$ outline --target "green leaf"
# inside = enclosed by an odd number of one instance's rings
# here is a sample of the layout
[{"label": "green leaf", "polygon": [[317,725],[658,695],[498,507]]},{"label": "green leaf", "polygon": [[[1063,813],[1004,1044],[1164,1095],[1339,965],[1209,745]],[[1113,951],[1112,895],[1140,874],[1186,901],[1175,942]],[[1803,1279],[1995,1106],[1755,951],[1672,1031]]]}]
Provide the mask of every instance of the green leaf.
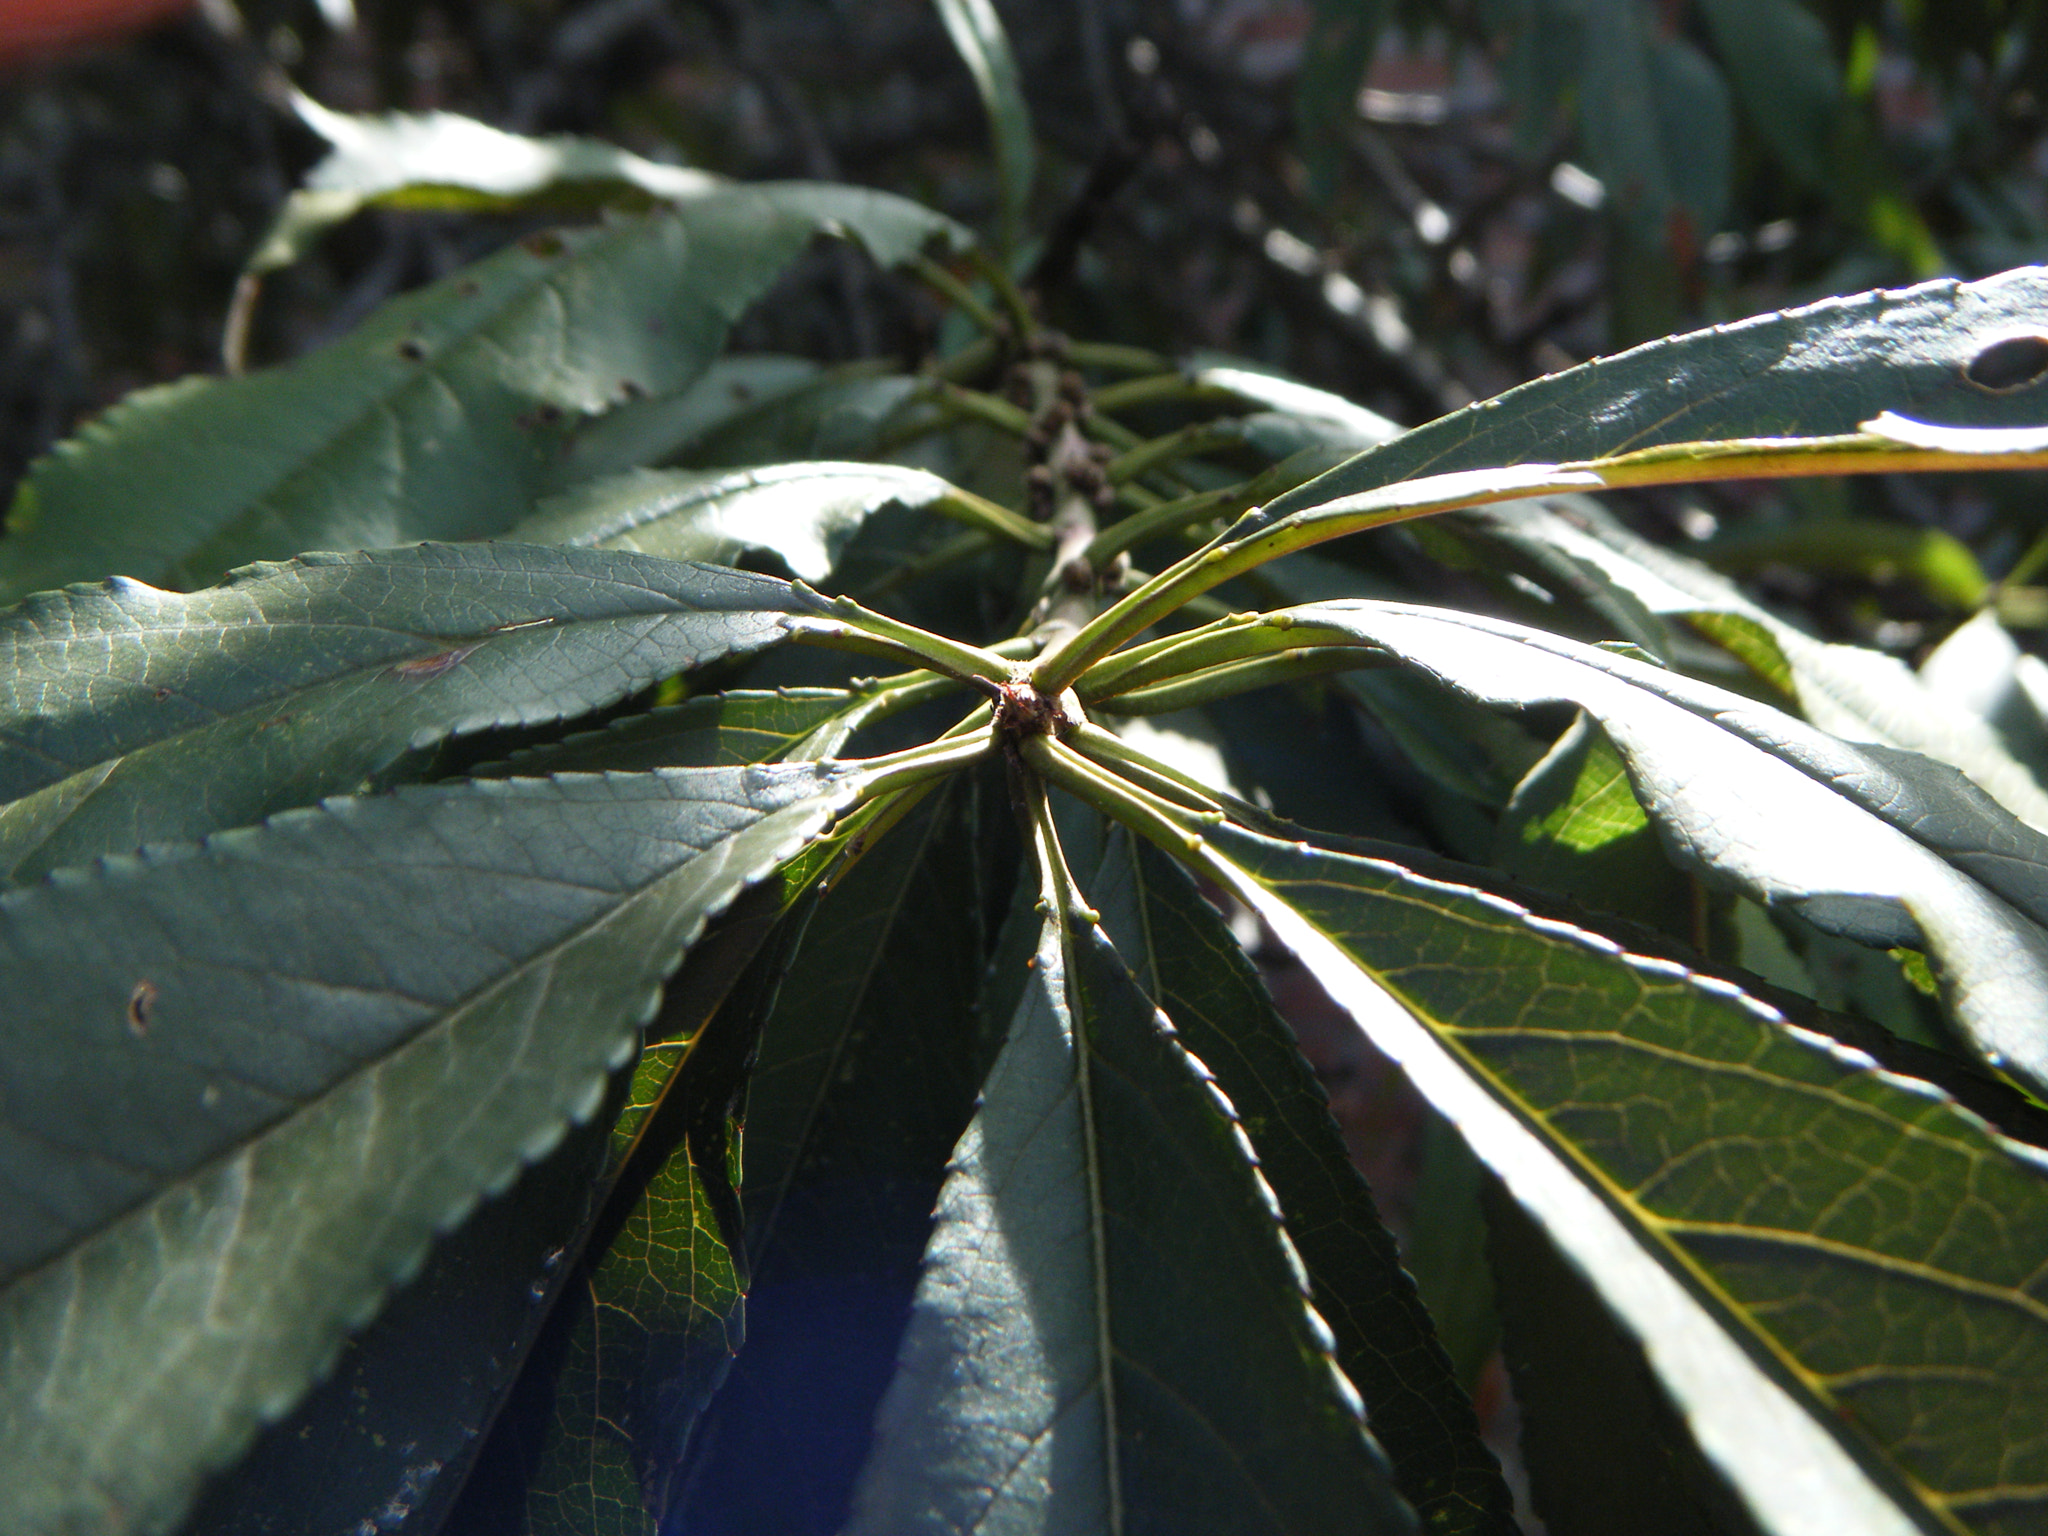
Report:
[{"label": "green leaf", "polygon": [[1718,568],[1741,575],[1771,564],[1791,565],[1817,573],[1841,573],[1879,580],[1908,579],[1917,583],[1928,597],[1945,606],[1966,611],[1982,606],[1991,586],[1973,553],[1959,540],[1942,529],[1907,527],[1871,519],[1825,516],[1778,527],[1748,530],[1701,545],[1699,554]]},{"label": "green leaf", "polygon": [[1335,1359],[1366,1400],[1369,1425],[1392,1462],[1395,1483],[1429,1532],[1513,1532],[1512,1499],[1414,1288],[1331,1118],[1324,1092],[1222,916],[1171,861],[1119,828],[1085,854],[1070,825],[1064,839],[1114,944],[1134,964],[1137,980],[1175,1023],[1182,1046],[1209,1069],[1240,1117],[1311,1281],[1313,1303],[1336,1337]]},{"label": "green leaf", "polygon": [[1994,611],[1987,608],[1954,630],[1926,656],[1916,678],[1928,694],[1992,726],[2009,750],[2037,776],[2048,772],[2048,663],[2022,650]]},{"label": "green leaf", "polygon": [[749,894],[724,924],[696,947],[673,984],[654,1032],[665,1037],[644,1050],[623,1112],[611,1130],[614,1184],[590,1232],[588,1248],[551,1323],[562,1357],[557,1367],[531,1373],[521,1390],[545,1402],[547,1424],[521,1486],[479,1491],[523,1506],[525,1536],[639,1536],[653,1532],[671,1480],[705,1405],[725,1377],[746,1333],[747,1268],[740,1250],[734,1180],[739,1160],[746,1067],[780,971],[802,927],[802,913],[784,922],[781,892],[768,885]]},{"label": "green leaf", "polygon": [[1531,1504],[1549,1529],[1564,1532],[1655,1531],[1661,1536],[1757,1536],[1757,1527],[1699,1451],[1636,1341],[1524,1210],[1484,1173],[1473,1211],[1483,1223],[1483,1247],[1474,1257],[1482,1272],[1489,1267],[1506,1282],[1497,1289],[1502,1358],[1511,1376]]},{"label": "green leaf", "polygon": [[1288,619],[1304,642],[1311,624],[1384,648],[1470,698],[1501,708],[1572,702],[1595,719],[1628,765],[1635,792],[1679,865],[1772,905],[1783,904],[1828,931],[1877,945],[1922,948],[1935,960],[1957,1026],[1987,1060],[2036,1084],[2048,1084],[2048,930],[2048,837],[2013,819],[1952,769],[1895,749],[1851,745],[1764,705],[1621,656],[1501,622],[1445,611],[1361,602],[1291,610]]},{"label": "green leaf", "polygon": [[158,1532],[175,1522],[201,1476],[239,1452],[259,1422],[287,1412],[342,1341],[420,1261],[427,1244],[595,1108],[608,1071],[623,1062],[667,972],[711,916],[817,834],[865,782],[853,766],[800,765],[436,787],[287,814],[266,825],[100,864],[0,898],[0,985],[12,1002],[0,1024],[8,1118],[0,1225],[0,1471],[22,1528]]},{"label": "green leaf", "polygon": [[1326,201],[1333,192],[1341,153],[1350,146],[1347,131],[1356,120],[1358,94],[1391,9],[1383,0],[1313,0],[1294,95],[1296,134],[1315,197]]},{"label": "green leaf", "polygon": [[790,388],[763,392],[751,406],[737,411],[678,450],[672,457],[698,467],[745,467],[787,459],[848,460],[881,457],[879,449],[884,431],[924,387],[915,377],[881,370],[872,362],[858,362],[827,370]]},{"label": "green leaf", "polygon": [[1413,1529],[1358,1415],[1360,1404],[1327,1355],[1329,1335],[1306,1306],[1306,1282],[1228,1103],[1145,998],[1098,926],[1048,910],[1024,998],[950,1168],[896,1378],[885,1398],[848,1536],[1006,1528],[1337,1532]]},{"label": "green leaf", "polygon": [[324,231],[368,206],[428,209],[510,209],[575,206],[638,192],[640,202],[699,197],[722,186],[724,179],[705,172],[652,162],[600,141],[568,136],[533,138],[512,134],[449,112],[362,115],[337,113],[293,90],[290,103],[303,122],[333,147],[289,197],[245,268],[256,275],[296,263]]},{"label": "green leaf", "polygon": [[491,537],[527,515],[580,426],[636,399],[680,392],[709,366],[733,321],[820,232],[857,238],[882,265],[902,261],[932,239],[965,240],[952,223],[905,200],[856,188],[790,183],[720,190],[671,209],[592,228],[537,234],[424,290],[389,303],[343,341],[286,366],[227,380],[191,379],[133,395],[35,465],[12,506],[0,552],[0,592],[10,596],[117,572],[162,585],[197,587],[233,565],[315,549],[386,547],[425,538]]},{"label": "green leaf", "polygon": [[[1188,376],[1194,384],[1227,390],[1248,403],[1259,405],[1310,430],[1318,444],[1358,449],[1370,447],[1399,436],[1404,429],[1389,419],[1333,393],[1250,364],[1234,360],[1204,363],[1189,369]],[[1290,444],[1287,451],[1297,451],[1299,444]]]},{"label": "green leaf", "polygon": [[327,555],[238,571],[224,585],[184,596],[124,580],[36,596],[0,617],[0,799],[0,865],[22,881],[59,865],[260,820],[266,813],[356,789],[406,751],[488,727],[539,724],[588,712],[679,672],[776,642],[784,618],[811,605],[778,579],[621,553],[486,544]]},{"label": "green leaf", "polygon": [[482,1432],[515,1380],[591,1215],[593,1193],[604,1168],[606,1113],[602,1110],[566,1135],[562,1144],[431,1248],[419,1274],[398,1289],[374,1322],[345,1342],[330,1375],[307,1393],[291,1414],[267,1426],[232,1471],[210,1480],[179,1536],[321,1536],[357,1530],[364,1520],[400,1536],[438,1530],[457,1496]]},{"label": "green leaf", "polygon": [[1886,409],[1923,421],[1982,426],[2037,425],[2048,416],[2048,373],[1993,391],[1971,383],[1971,362],[2017,331],[2032,332],[2048,296],[2048,269],[2024,268],[1969,284],[1944,279],[1909,289],[1825,300],[1809,306],[1653,342],[1540,379],[1450,415],[1367,452],[1268,505],[1268,520],[1340,497],[1420,476],[1535,462],[1576,462],[1665,444],[1756,437],[1819,437],[1851,433]]},{"label": "green leaf", "polygon": [[644,465],[671,462],[755,415],[768,403],[802,395],[817,387],[821,369],[807,360],[770,354],[720,357],[682,390],[621,403],[600,416],[583,420],[564,442],[542,481],[542,492],[555,492]]},{"label": "green leaf", "polygon": [[1675,241],[1675,220],[1684,220],[1694,249],[1718,226],[1727,205],[1734,124],[1725,89],[1714,66],[1681,38],[1657,30],[1653,12],[1635,0],[1589,0],[1578,112],[1590,171],[1605,185],[1609,200],[1639,244],[1669,250]]},{"label": "green leaf", "polygon": [[1691,883],[1665,859],[1631,787],[1625,764],[1601,731],[1581,715],[1517,787],[1498,824],[1493,864],[1517,880],[1672,933],[1685,934],[1694,928]]},{"label": "green leaf", "polygon": [[695,699],[616,720],[597,730],[574,733],[560,741],[518,751],[502,762],[482,766],[474,772],[489,777],[536,776],[566,772],[641,771],[658,767],[724,766],[780,760],[817,731],[858,706],[861,696],[842,689],[793,688],[767,692],[733,691]]},{"label": "green leaf", "polygon": [[1450,868],[1414,869],[1405,849],[1342,854],[1219,828],[1196,856],[1263,917],[1470,1143],[1636,1337],[1697,1439],[1765,1532],[2013,1531],[2038,1526],[2048,1451],[2048,1312],[2039,1293],[2048,1192],[2042,1153],[2007,1141],[1941,1093],[1789,1021],[1727,982],[1621,946],[1466,883]]},{"label": "green leaf", "polygon": [[[1538,502],[1518,502],[1456,514],[1457,522],[1540,562],[1551,576],[1603,586],[1659,616],[1678,618],[1738,658],[1756,675],[1797,700],[1802,713],[1820,728],[1847,739],[1909,749],[1950,764],[2028,823],[2048,827],[2048,796],[2038,779],[1952,691],[1927,686],[1897,659],[1863,647],[1822,642],[1765,610],[1711,568],[1634,535],[1597,502],[1585,497],[1557,497]],[[1657,650],[1676,655],[1679,649],[1668,640]]]},{"label": "green leaf", "polygon": [[1016,60],[992,0],[933,0],[954,47],[972,75],[991,128],[1000,193],[1002,250],[1013,255],[1018,247],[1036,173],[1033,132]]},{"label": "green leaf", "polygon": [[[1016,842],[1006,802],[982,809],[971,785],[955,784],[917,811],[826,889],[775,999],[749,1086],[744,1204],[752,1279],[746,1347],[704,1421],[687,1503],[666,1513],[684,1529],[826,1532],[838,1529],[865,1452],[875,1407],[889,1381],[950,1152],[974,1110],[974,1097],[999,1044],[1003,1018],[985,1008],[984,882],[1007,877]],[[1008,844],[1008,857],[989,858],[988,844]]]},{"label": "green leaf", "polygon": [[1046,542],[1042,528],[994,504],[965,496],[936,475],[915,468],[829,461],[788,463],[737,471],[642,471],[594,482],[554,499],[510,536],[526,542],[634,550],[671,559],[733,564],[744,551],[772,552],[797,578],[820,583],[832,574],[845,547],[870,514],[892,504],[915,510],[936,507],[1034,546]]},{"label": "green leaf", "polygon": [[1747,120],[1788,170],[1805,186],[1825,190],[1841,113],[1842,72],[1824,23],[1798,0],[1704,0],[1701,7],[1716,50],[1727,67],[1730,84]]}]

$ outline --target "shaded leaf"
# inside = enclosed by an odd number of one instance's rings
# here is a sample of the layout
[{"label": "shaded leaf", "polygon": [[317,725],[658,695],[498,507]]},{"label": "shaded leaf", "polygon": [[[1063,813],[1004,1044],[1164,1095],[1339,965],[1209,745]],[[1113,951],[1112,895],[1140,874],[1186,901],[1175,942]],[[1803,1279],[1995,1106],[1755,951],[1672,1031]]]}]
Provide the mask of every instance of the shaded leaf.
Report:
[{"label": "shaded leaf", "polygon": [[1851,433],[1886,409],[1923,421],[1969,425],[2035,425],[2048,415],[2048,378],[1993,392],[1971,385],[1965,370],[1976,356],[2016,330],[2031,330],[2048,296],[2048,269],[2024,268],[1969,284],[1949,280],[1843,298],[1653,342],[1534,381],[1405,434],[1269,504],[1269,518],[1416,476],[1537,462],[1576,462],[1663,444],[1751,437],[1812,437]]},{"label": "shaded leaf", "polygon": [[223,585],[183,596],[124,580],[37,596],[0,616],[0,799],[0,865],[19,878],[149,842],[196,836],[357,787],[407,750],[490,727],[538,724],[587,712],[691,667],[757,650],[781,638],[781,620],[806,604],[787,584],[768,577],[623,553],[485,544],[317,556],[239,571]]},{"label": "shaded leaf", "polygon": [[1098,927],[1047,912],[1025,997],[947,1177],[897,1376],[883,1402],[873,1453],[857,1490],[851,1535],[1005,1528],[1334,1532],[1414,1528],[1358,1415],[1359,1402],[1327,1356],[1328,1332],[1306,1307],[1306,1282],[1228,1103],[1141,993]]},{"label": "shaded leaf", "polygon": [[1676,220],[1683,219],[1694,249],[1719,225],[1727,203],[1733,143],[1733,120],[1725,88],[1715,67],[1681,38],[1658,30],[1655,14],[1633,0],[1590,0],[1585,31],[1585,53],[1579,79],[1579,118],[1589,168],[1604,185],[1608,199],[1638,243],[1669,250]]},{"label": "shaded leaf", "polygon": [[561,445],[541,484],[542,492],[553,492],[648,464],[668,463],[781,398],[799,396],[815,386],[822,370],[809,360],[770,354],[720,357],[681,390],[623,402],[601,415],[580,420]]},{"label": "shaded leaf", "polygon": [[600,141],[568,136],[533,138],[508,133],[467,117],[444,112],[361,115],[335,112],[294,90],[290,103],[302,121],[333,147],[290,196],[246,265],[249,272],[262,273],[296,263],[321,233],[368,206],[432,209],[503,209],[574,206],[576,201],[639,192],[641,202],[700,196],[721,186],[724,179],[705,172],[652,162]]},{"label": "shaded leaf", "polygon": [[972,787],[956,783],[889,834],[824,893],[777,993],[749,1085],[744,1205],[751,1272],[747,1346],[707,1415],[687,1485],[667,1514],[684,1529],[826,1536],[840,1528],[877,1404],[889,1380],[950,1151],[967,1122],[1002,1026],[983,1003],[985,880],[1006,878],[1015,856],[988,858],[983,843],[1009,841],[1007,804],[992,808],[1005,820],[984,826]]},{"label": "shaded leaf", "polygon": [[1035,148],[1031,123],[1014,54],[992,0],[933,0],[951,41],[971,74],[990,123],[1001,202],[1002,248],[1009,253],[1016,252],[1036,173]]},{"label": "shaded leaf", "polygon": [[915,377],[878,370],[876,363],[855,363],[824,371],[794,387],[769,393],[699,436],[674,456],[698,467],[743,467],[788,459],[847,460],[881,456],[876,452],[884,431],[923,387]]},{"label": "shaded leaf", "polygon": [[1396,1484],[1429,1532],[1513,1532],[1512,1500],[1411,1281],[1331,1118],[1326,1096],[1225,921],[1172,862],[1119,828],[1090,849],[1069,825],[1063,839],[1108,933],[1147,992],[1175,1022],[1181,1044],[1210,1070],[1240,1117],[1311,1281],[1312,1301],[1335,1335],[1335,1359],[1365,1398],[1369,1426],[1391,1460]]},{"label": "shaded leaf", "polygon": [[1955,536],[1941,529],[1909,527],[1873,519],[1824,516],[1804,519],[1787,526],[1744,531],[1719,537],[1699,548],[1700,556],[1722,570],[1743,576],[1773,564],[1785,564],[1822,574],[1842,573],[1880,580],[1907,578],[1917,583],[1931,600],[1964,612],[1981,606],[1991,586],[1972,551]]},{"label": "shaded leaf", "polygon": [[1349,146],[1345,131],[1356,118],[1358,93],[1390,11],[1384,0],[1361,4],[1348,0],[1315,0],[1310,9],[1309,30],[1302,49],[1302,66],[1296,80],[1293,105],[1296,134],[1314,194],[1320,200],[1331,196],[1342,150]]},{"label": "shaded leaf", "polygon": [[376,1320],[345,1343],[332,1370],[289,1415],[267,1426],[230,1473],[211,1480],[179,1536],[329,1536],[370,1523],[382,1536],[437,1531],[462,1484],[479,1437],[517,1376],[589,1216],[604,1162],[605,1114],[602,1110],[567,1134],[562,1144],[431,1248],[419,1274],[397,1290]]},{"label": "shaded leaf", "polygon": [[1703,0],[1702,9],[1716,51],[1726,65],[1730,84],[1746,118],[1787,169],[1805,186],[1825,189],[1840,115],[1842,91],[1840,67],[1825,26],[1800,0]]},{"label": "shaded leaf", "polygon": [[708,367],[736,318],[821,231],[855,237],[884,265],[901,261],[928,241],[964,239],[952,223],[905,200],[856,188],[789,183],[721,190],[667,210],[591,228],[534,235],[424,290],[388,303],[346,339],[286,366],[227,380],[189,379],[131,396],[33,466],[10,511],[0,550],[0,592],[12,595],[118,572],[159,584],[196,587],[232,565],[317,548],[372,548],[431,538],[487,538],[527,515],[579,424],[636,398],[679,392]]},{"label": "shaded leaf", "polygon": [[1520,1425],[1519,1440],[1536,1512],[1554,1536],[1596,1536],[1609,1532],[1656,1531],[1662,1536],[1754,1536],[1756,1527],[1701,1455],[1637,1344],[1523,1209],[1489,1179],[1484,1187],[1485,1250],[1478,1260],[1483,1272],[1491,1262],[1500,1309],[1503,1358],[1511,1374]]},{"label": "shaded leaf", "polygon": [[281,1415],[442,1231],[595,1108],[608,1070],[622,1063],[667,971],[713,913],[817,834],[863,782],[856,768],[807,765],[478,784],[332,802],[255,827],[100,865],[0,898],[0,985],[14,1002],[0,1021],[7,1115],[0,1241],[8,1279],[0,1298],[0,1464],[14,1513],[27,1528],[162,1531],[177,1518],[200,1475],[235,1455],[260,1421]]},{"label": "shaded leaf", "polygon": [[815,732],[857,705],[860,696],[843,689],[795,688],[764,692],[737,691],[711,695],[617,720],[598,730],[575,733],[561,741],[519,751],[500,763],[484,765],[475,772],[490,777],[527,776],[569,772],[640,771],[658,767],[722,766],[779,760]]},{"label": "shaded leaf", "polygon": [[[562,1357],[521,1387],[546,1405],[547,1424],[516,1489],[479,1489],[486,1505],[493,1495],[519,1503],[522,1532],[583,1536],[650,1534],[701,1413],[745,1340],[747,1268],[740,1250],[736,1194],[746,1068],[778,976],[803,926],[801,912],[784,921],[782,893],[769,885],[750,893],[720,929],[694,948],[653,1029],[665,1037],[643,1051],[625,1108],[610,1133],[614,1182],[551,1328]],[[485,1463],[499,1480],[510,1481],[504,1464]],[[514,1420],[499,1439],[526,1429]]]},{"label": "shaded leaf", "polygon": [[1729,983],[1622,947],[1467,883],[1449,868],[1405,869],[1406,850],[1338,854],[1222,828],[1209,836],[1202,862],[1254,907],[1469,1142],[1635,1335],[1705,1452],[1766,1531],[2030,1530],[2038,1525],[2048,1450],[2048,1313],[2041,1294],[2048,1194],[2041,1153],[2005,1140],[1943,1094],[1787,1020]]}]

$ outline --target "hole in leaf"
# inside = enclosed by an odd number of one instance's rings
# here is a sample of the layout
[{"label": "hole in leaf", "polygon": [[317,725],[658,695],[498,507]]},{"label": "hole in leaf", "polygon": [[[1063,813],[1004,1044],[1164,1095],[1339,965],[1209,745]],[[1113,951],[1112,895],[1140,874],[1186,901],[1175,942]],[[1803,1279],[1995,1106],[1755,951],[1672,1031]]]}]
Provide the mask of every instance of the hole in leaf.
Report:
[{"label": "hole in leaf", "polygon": [[148,1033],[151,1010],[160,989],[152,982],[146,979],[138,982],[132,992],[126,1010],[127,1022],[131,1032],[139,1039]]},{"label": "hole in leaf", "polygon": [[1965,368],[1965,377],[1979,388],[1998,393],[2009,392],[2033,383],[2048,374],[2048,337],[2037,335],[2016,335],[1994,342],[1979,353]]}]

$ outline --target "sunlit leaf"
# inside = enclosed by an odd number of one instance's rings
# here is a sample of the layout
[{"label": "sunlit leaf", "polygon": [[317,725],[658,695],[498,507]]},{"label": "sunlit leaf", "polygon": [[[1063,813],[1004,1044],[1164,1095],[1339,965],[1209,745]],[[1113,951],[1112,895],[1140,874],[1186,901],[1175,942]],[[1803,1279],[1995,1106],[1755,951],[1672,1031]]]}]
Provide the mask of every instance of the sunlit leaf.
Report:
[{"label": "sunlit leaf", "polygon": [[1500,707],[1572,702],[1590,714],[1626,761],[1633,788],[1679,864],[1771,905],[1784,904],[1825,930],[1879,945],[1924,948],[1933,957],[1958,1026],[1986,1059],[2035,1083],[2048,1083],[2048,1032],[2040,1023],[2048,1003],[2048,838],[2010,817],[1952,769],[1897,750],[1848,744],[1765,705],[1607,651],[1471,614],[1363,602],[1294,609],[1291,617],[1391,651],[1466,696]]},{"label": "sunlit leaf", "polygon": [[824,461],[790,463],[737,471],[642,471],[594,482],[555,499],[511,535],[535,543],[634,550],[671,559],[734,564],[745,551],[775,554],[794,576],[815,583],[831,575],[845,546],[871,513],[889,505],[941,509],[1029,544],[1044,544],[1041,528],[978,497],[970,498],[927,471],[899,466]]},{"label": "sunlit leaf", "polygon": [[[1863,647],[1823,642],[1763,608],[1716,571],[1680,553],[1655,546],[1630,531],[1588,497],[1560,497],[1538,502],[1517,502],[1458,515],[1460,522],[1523,554],[1550,579],[1578,580],[1630,598],[1657,616],[1678,619],[1733,654],[1758,676],[1797,701],[1802,714],[1822,729],[1847,739],[1909,749],[1953,765],[2023,820],[2048,827],[2048,796],[2037,777],[1953,693],[1927,686],[1895,658]],[[1673,654],[1669,633],[1656,650]]]},{"label": "sunlit leaf", "polygon": [[579,192],[584,199],[637,192],[641,201],[690,198],[717,189],[724,179],[705,172],[652,162],[601,141],[565,136],[534,138],[508,133],[471,118],[445,112],[362,115],[334,112],[295,90],[291,104],[303,122],[333,146],[288,199],[246,266],[258,274],[295,263],[322,232],[368,206],[487,209],[572,205]]},{"label": "sunlit leaf", "polygon": [[0,1470],[23,1528],[158,1531],[173,1523],[201,1476],[239,1451],[260,1422],[284,1414],[393,1284],[417,1267],[428,1243],[594,1109],[608,1071],[623,1062],[667,972],[709,917],[816,835],[862,783],[857,769],[801,765],[449,786],[291,813],[262,826],[103,864],[0,899],[1,1050],[9,1109],[0,1246],[8,1279],[0,1296]]},{"label": "sunlit leaf", "polygon": [[929,241],[965,239],[950,221],[901,199],[863,189],[793,183],[724,189],[665,210],[593,227],[532,235],[485,261],[384,306],[345,339],[285,366],[230,379],[190,379],[133,395],[36,463],[17,494],[0,545],[0,593],[11,595],[116,573],[180,588],[205,584],[233,565],[320,548],[377,548],[425,538],[471,539],[496,535],[527,515],[582,426],[636,400],[681,392],[715,359],[731,324],[821,232],[859,240],[880,264],[899,263]]},{"label": "sunlit leaf", "polygon": [[1969,284],[1942,280],[1903,290],[1841,298],[1657,341],[1540,379],[1411,431],[1278,499],[1267,510],[1275,517],[1355,492],[1425,475],[1532,462],[1576,462],[1664,444],[1740,438],[1829,436],[1850,433],[1888,409],[1924,422],[1973,426],[2037,426],[2048,414],[2048,369],[1995,391],[1974,385],[1967,372],[1974,359],[2018,331],[2032,329],[2048,296],[2048,269],[2024,268]]},{"label": "sunlit leaf", "polygon": [[124,580],[38,595],[0,618],[0,810],[0,865],[22,880],[58,865],[255,821],[275,810],[354,790],[405,751],[490,727],[532,725],[585,713],[689,668],[757,650],[780,639],[782,619],[807,604],[777,579],[613,552],[481,544],[320,556],[244,569],[220,586],[183,596]]},{"label": "sunlit leaf", "polygon": [[1695,1437],[1765,1531],[2021,1531],[2039,1523],[2048,1335],[2037,1236],[2048,1222],[2048,1182],[2040,1153],[2007,1142],[1941,1093],[1803,1028],[1728,983],[1622,947],[1414,862],[1398,849],[1342,854],[1221,829],[1209,836],[1203,863],[1254,907],[1469,1142],[1636,1336]]}]

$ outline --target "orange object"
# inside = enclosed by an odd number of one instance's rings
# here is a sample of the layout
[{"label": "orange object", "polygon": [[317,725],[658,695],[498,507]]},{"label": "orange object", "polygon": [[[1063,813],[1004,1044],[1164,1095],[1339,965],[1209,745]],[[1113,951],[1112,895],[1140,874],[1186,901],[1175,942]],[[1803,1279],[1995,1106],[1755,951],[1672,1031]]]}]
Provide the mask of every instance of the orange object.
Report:
[{"label": "orange object", "polygon": [[140,29],[191,9],[195,0],[0,0],[0,65],[11,64],[71,49]]}]

